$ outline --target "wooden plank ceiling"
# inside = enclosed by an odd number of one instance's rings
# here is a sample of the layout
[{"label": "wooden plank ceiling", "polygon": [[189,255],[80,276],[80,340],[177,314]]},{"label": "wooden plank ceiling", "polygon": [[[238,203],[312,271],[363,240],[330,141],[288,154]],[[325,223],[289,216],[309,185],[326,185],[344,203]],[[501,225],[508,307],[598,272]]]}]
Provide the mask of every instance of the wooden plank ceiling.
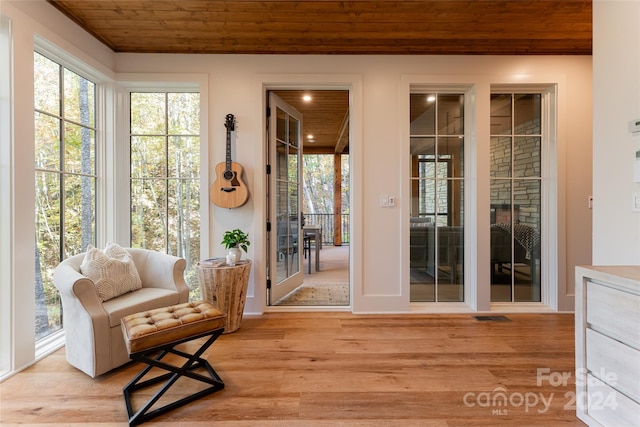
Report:
[{"label": "wooden plank ceiling", "polygon": [[[304,152],[308,154],[348,154],[348,144],[349,128],[348,130],[349,92],[345,90],[279,90],[275,92],[279,97],[303,114],[303,144]],[[307,101],[302,100],[304,95],[308,95],[311,99]]]},{"label": "wooden plank ceiling", "polygon": [[[115,52],[146,53],[227,54],[307,54],[355,55],[362,54],[409,55],[426,54],[449,55],[590,55],[592,47],[592,0],[475,0],[336,1],[332,0],[310,1],[272,0],[268,1],[150,0],[46,0]],[[301,101],[302,91],[277,91],[280,96],[304,114],[305,152],[336,153],[348,152],[348,144],[342,131],[348,108],[348,91],[308,91],[314,99],[309,104]],[[314,135],[315,143],[309,144],[306,137],[309,133]]]},{"label": "wooden plank ceiling", "polygon": [[267,1],[153,0],[47,0],[52,4],[116,52],[254,54],[521,54],[536,55],[567,54],[591,55],[592,0],[487,0],[465,1],[460,0],[348,1],[298,1],[276,0]]}]

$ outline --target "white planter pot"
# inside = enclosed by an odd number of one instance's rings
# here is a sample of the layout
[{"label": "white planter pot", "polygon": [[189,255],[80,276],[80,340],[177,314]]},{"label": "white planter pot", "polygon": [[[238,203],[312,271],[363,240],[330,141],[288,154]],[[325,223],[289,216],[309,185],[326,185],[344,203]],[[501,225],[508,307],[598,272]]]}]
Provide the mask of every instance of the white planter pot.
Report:
[{"label": "white planter pot", "polygon": [[227,264],[231,265],[235,265],[236,263],[240,261],[242,253],[240,248],[231,248],[228,250],[227,259]]}]

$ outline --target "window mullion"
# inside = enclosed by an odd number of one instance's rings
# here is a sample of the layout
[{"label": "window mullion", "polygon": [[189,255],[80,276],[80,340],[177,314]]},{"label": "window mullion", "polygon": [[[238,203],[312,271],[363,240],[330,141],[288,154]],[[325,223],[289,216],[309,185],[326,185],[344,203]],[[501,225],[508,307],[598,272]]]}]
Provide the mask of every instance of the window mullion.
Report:
[{"label": "window mullion", "polygon": [[60,171],[59,189],[60,211],[59,250],[59,259],[63,260],[65,256],[64,249],[66,245],[66,228],[64,211],[66,211],[65,182],[65,139],[66,129],[64,117],[65,106],[64,95],[65,91],[64,84],[64,67],[60,65],[58,66],[59,76],[59,105],[60,127],[59,132],[60,136],[59,147],[59,155],[60,163],[59,167]]}]

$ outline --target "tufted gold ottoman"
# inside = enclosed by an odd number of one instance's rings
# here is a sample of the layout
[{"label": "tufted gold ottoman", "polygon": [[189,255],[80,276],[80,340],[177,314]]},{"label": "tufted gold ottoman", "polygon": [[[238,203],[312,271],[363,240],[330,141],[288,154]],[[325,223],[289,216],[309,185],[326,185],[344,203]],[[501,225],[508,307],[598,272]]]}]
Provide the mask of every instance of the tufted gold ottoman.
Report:
[{"label": "tufted gold ottoman", "polygon": [[[224,383],[208,362],[200,356],[224,332],[225,315],[210,303],[203,301],[195,301],[133,314],[122,318],[121,323],[124,340],[131,359],[141,362],[147,365],[142,371],[123,388],[123,392],[128,414],[130,427],[139,424],[199,398],[224,388]],[[204,389],[155,409],[151,410],[153,406],[178,379],[183,376],[211,385]],[[134,411],[132,403],[132,394],[136,391],[164,381],[165,383],[139,410]],[[174,348],[179,344],[206,336],[210,336],[195,353],[189,354]],[[187,360],[180,366],[165,363],[162,359],[171,353]],[[169,372],[141,382],[139,381],[155,366]],[[193,371],[204,367],[209,376]]]}]

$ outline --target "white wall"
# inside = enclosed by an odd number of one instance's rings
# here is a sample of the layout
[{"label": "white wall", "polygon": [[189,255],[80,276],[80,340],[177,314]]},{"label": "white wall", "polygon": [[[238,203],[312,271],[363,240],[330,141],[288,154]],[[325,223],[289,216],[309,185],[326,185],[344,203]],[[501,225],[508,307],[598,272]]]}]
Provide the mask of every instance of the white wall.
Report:
[{"label": "white wall", "polygon": [[[339,56],[114,54],[81,31],[44,1],[30,2],[5,2],[20,39],[15,42],[21,58],[16,61],[16,94],[22,95],[16,109],[16,127],[24,128],[15,151],[18,165],[28,165],[19,172],[24,180],[16,181],[16,192],[23,198],[16,206],[16,217],[22,218],[21,235],[33,235],[32,191],[33,135],[32,66],[29,59],[33,50],[33,33],[38,33],[115,79],[130,79],[133,74],[184,73],[208,76],[208,104],[209,184],[214,180],[213,165],[224,160],[225,139],[224,116],[229,113],[235,114],[239,123],[233,158],[244,166],[251,195],[250,203],[238,209],[226,210],[211,206],[208,223],[209,247],[202,255],[221,255],[224,249],[217,244],[224,229],[237,226],[246,229],[253,237],[249,256],[255,261],[247,303],[247,312],[261,312],[264,308],[264,203],[264,143],[262,122],[264,86],[292,83],[313,85],[328,84],[352,88],[353,217],[352,278],[355,312],[410,312],[408,285],[402,259],[408,249],[402,205],[408,202],[399,196],[408,194],[407,143],[402,136],[408,120],[403,99],[409,82],[446,82],[463,83],[475,86],[479,112],[487,115],[490,84],[513,83],[557,84],[559,104],[558,119],[558,194],[554,195],[558,202],[559,264],[557,303],[551,309],[571,310],[573,306],[573,273],[575,264],[591,264],[591,212],[587,207],[587,198],[591,193],[591,127],[585,124],[591,123],[591,58],[583,56]],[[482,163],[473,168],[481,174],[468,177],[480,192],[488,193],[489,182],[487,168],[488,127],[472,129]],[[488,233],[479,230],[478,267],[471,275],[478,274],[479,288],[488,289]],[[22,265],[32,265],[33,243],[24,243],[24,249],[15,248]],[[397,208],[378,207],[379,194],[396,195]],[[487,200],[477,202],[479,225],[488,224]],[[27,272],[21,283],[32,283],[32,272]],[[478,307],[483,310],[489,308],[487,295]]]},{"label": "white wall", "polygon": [[[570,311],[573,307],[573,266],[590,262],[591,237],[590,232],[591,213],[586,203],[591,191],[591,129],[583,124],[591,122],[591,57],[403,56],[367,56],[161,55],[117,54],[115,68],[118,73],[189,72],[209,74],[211,167],[224,158],[224,116],[231,112],[238,118],[239,128],[235,160],[244,165],[253,197],[248,205],[232,212],[213,208],[211,256],[222,249],[215,246],[223,229],[237,225],[247,228],[253,236],[260,237],[264,221],[262,208],[262,153],[263,148],[261,83],[294,81],[313,84],[340,81],[361,82],[362,98],[353,100],[353,108],[362,114],[362,127],[354,130],[363,137],[351,141],[352,152],[363,167],[351,169],[362,186],[352,186],[357,209],[364,213],[361,219],[354,214],[352,220],[362,237],[362,241],[353,243],[353,260],[362,266],[353,272],[355,311],[409,311],[408,286],[404,287],[401,255],[404,250],[402,205],[405,201],[397,197],[398,208],[382,209],[378,206],[379,194],[401,195],[408,182],[408,171],[402,169],[404,148],[401,131],[408,121],[399,95],[408,89],[400,84],[404,81],[470,83],[483,86],[485,99],[491,83],[557,83],[560,101],[558,139],[559,219],[559,289],[557,309]],[[257,262],[248,305],[250,311],[262,311],[264,298],[260,288],[264,278],[259,271],[265,267],[257,244],[249,255]],[[488,261],[479,263],[479,271],[488,275]],[[488,174],[477,184],[486,191]],[[484,140],[477,142],[478,146],[488,146]],[[479,257],[486,257],[486,249]]]},{"label": "white wall", "polygon": [[640,1],[628,1],[594,0],[593,5],[593,155],[594,159],[593,170],[594,209],[593,214],[593,265],[640,265],[640,213],[632,213],[632,194],[640,191],[640,183],[633,183],[633,165],[636,150],[640,150],[640,135],[633,135],[628,130],[628,121],[640,119],[640,25]]}]

